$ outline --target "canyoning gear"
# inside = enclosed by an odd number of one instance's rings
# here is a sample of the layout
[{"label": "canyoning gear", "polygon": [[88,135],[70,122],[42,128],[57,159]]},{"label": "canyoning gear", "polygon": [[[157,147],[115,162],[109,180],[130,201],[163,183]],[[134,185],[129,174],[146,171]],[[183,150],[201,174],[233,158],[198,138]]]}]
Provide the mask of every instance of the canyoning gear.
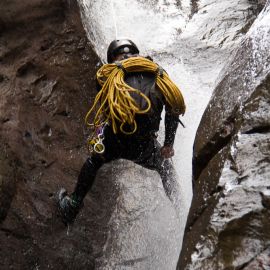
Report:
[{"label": "canyoning gear", "polygon": [[[142,136],[148,136],[149,133],[153,134],[157,132],[159,128],[163,106],[165,106],[166,113],[171,111],[170,107],[166,103],[164,98],[162,94],[156,87],[156,75],[148,72],[134,72],[132,73],[127,73],[125,76],[125,82],[133,88],[138,89],[144,94],[151,100],[151,107],[149,111],[145,114],[136,114],[135,118],[137,125],[137,130],[133,135],[144,137]],[[141,108],[146,108],[148,103],[139,95],[135,95],[131,93],[131,96],[140,107]],[[100,84],[97,84],[97,94],[101,89]]]},{"label": "canyoning gear", "polygon": [[[166,72],[155,63],[148,59],[141,57],[132,57],[117,63],[104,65],[97,71],[97,80],[101,87],[102,87],[95,99],[93,106],[86,115],[85,120],[87,124],[93,127],[97,127],[104,124],[103,120],[105,116],[105,122],[109,122],[115,134],[120,131],[125,134],[129,135],[135,133],[137,129],[136,115],[140,115],[148,113],[151,108],[151,101],[140,89],[136,89],[127,84],[124,80],[124,77],[131,73],[153,73],[156,77],[155,83],[158,90],[163,96],[166,102],[171,109],[172,115],[177,116],[185,113],[185,105],[183,97],[179,89],[170,79]],[[145,106],[141,107],[136,101],[136,97],[144,101]],[[89,123],[88,120],[94,111],[95,113],[93,123]]]},{"label": "canyoning gear", "polygon": [[95,132],[93,134],[88,140],[88,148],[90,153],[94,152],[93,151],[98,154],[103,154],[105,151],[105,147],[103,143],[104,137],[104,129],[107,124],[106,122],[103,126],[99,127],[97,127]]},{"label": "canyoning gear", "polygon": [[80,203],[76,198],[76,196],[68,196],[68,195],[67,191],[63,188],[62,187],[58,193],[58,207],[63,223],[66,225],[73,223],[79,211],[82,207],[83,205],[82,200]]},{"label": "canyoning gear", "polygon": [[108,63],[112,63],[114,59],[115,56],[119,54],[126,53],[135,54],[139,54],[139,50],[135,43],[132,41],[128,39],[116,39],[118,40],[113,40],[110,44],[107,51],[107,61]]},{"label": "canyoning gear", "polygon": [[93,149],[96,153],[100,154],[104,153],[105,149],[105,147],[103,143],[103,141],[104,137],[102,135],[98,135],[98,138],[95,139],[90,142],[92,145],[93,143]]}]

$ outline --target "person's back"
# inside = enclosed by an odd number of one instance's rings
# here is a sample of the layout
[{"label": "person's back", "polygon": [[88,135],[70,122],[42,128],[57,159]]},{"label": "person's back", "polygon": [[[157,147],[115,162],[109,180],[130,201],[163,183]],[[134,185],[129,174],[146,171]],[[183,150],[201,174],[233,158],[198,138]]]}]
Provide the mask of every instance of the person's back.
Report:
[{"label": "person's back", "polygon": [[[151,106],[150,110],[146,113],[142,114],[135,114],[135,120],[137,124],[137,131],[132,135],[137,136],[148,136],[152,135],[158,131],[160,123],[162,110],[163,110],[164,101],[163,97],[159,91],[156,86],[156,78],[155,74],[148,72],[136,72],[132,73],[127,73],[124,78],[125,82],[130,86],[135,89],[139,90],[146,96],[151,100]],[[133,98],[140,109],[145,110],[148,104],[146,103],[145,99],[140,96],[136,94],[130,93],[131,97]]]}]

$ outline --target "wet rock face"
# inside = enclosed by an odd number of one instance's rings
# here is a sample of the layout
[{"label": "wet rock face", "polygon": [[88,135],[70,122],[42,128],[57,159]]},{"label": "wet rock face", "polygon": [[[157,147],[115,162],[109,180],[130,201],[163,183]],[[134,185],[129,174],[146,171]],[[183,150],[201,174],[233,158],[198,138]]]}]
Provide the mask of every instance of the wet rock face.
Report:
[{"label": "wet rock face", "polygon": [[[202,41],[206,42],[208,46],[218,46],[220,47],[233,46],[236,39],[240,39],[245,35],[258,14],[263,7],[266,1],[256,1],[236,0],[238,1],[230,0],[225,0],[221,2],[209,0],[190,0],[191,10],[190,17],[194,24],[201,26],[196,31],[196,37]],[[193,29],[189,30],[193,32]]]},{"label": "wet rock face", "polygon": [[[1,269],[90,269],[93,265],[91,254],[91,246],[87,237],[83,238],[80,231],[75,231],[72,238],[67,237],[66,230],[55,213],[54,194],[61,186],[72,189],[80,167],[87,153],[84,144],[87,133],[83,129],[83,119],[93,96],[95,67],[98,60],[88,43],[80,19],[79,11],[73,1],[27,1],[14,1],[0,1],[0,87],[1,91],[0,106],[0,261]],[[82,253],[87,255],[82,259]]]},{"label": "wet rock face", "polygon": [[178,269],[269,269],[269,257],[270,229],[269,225],[270,211],[270,158],[270,113],[270,2],[268,1],[262,12],[256,20],[223,72],[223,76],[220,81],[205,112],[198,130],[194,147],[194,178],[195,184],[194,197],[189,215],[183,247]]},{"label": "wet rock face", "polygon": [[11,203],[14,195],[15,194],[16,180],[17,175],[16,170],[16,165],[15,158],[11,155],[13,154],[8,151],[8,149],[5,145],[1,145],[0,164],[0,207],[1,205],[0,212],[0,222],[4,220],[10,208]]},{"label": "wet rock face", "polygon": [[[177,257],[180,251],[179,243],[183,236],[176,232],[179,227],[181,222],[181,211],[166,195],[158,173],[144,168],[130,161],[124,160],[118,160],[111,163],[105,164],[99,172],[90,197],[91,201],[87,206],[92,208],[93,215],[88,216],[88,222],[92,227],[92,235],[91,239],[94,249],[95,259],[95,269],[132,269],[136,270],[145,269],[176,269]],[[184,203],[180,201],[180,207]]]}]

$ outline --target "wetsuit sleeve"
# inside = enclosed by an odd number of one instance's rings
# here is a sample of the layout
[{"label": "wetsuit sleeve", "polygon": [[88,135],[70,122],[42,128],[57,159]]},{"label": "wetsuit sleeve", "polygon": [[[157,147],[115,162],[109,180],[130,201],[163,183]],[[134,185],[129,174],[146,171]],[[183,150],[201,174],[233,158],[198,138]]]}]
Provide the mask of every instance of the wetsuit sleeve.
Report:
[{"label": "wetsuit sleeve", "polygon": [[165,137],[164,146],[173,146],[177,129],[178,128],[179,120],[179,115],[172,112],[168,105],[165,105],[165,111],[166,109],[165,118]]}]

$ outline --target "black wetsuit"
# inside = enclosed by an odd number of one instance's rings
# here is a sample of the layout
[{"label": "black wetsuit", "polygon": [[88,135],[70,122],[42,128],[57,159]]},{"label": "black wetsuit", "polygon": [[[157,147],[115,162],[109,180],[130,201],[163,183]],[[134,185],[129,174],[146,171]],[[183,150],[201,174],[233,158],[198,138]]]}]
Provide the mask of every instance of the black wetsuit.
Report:
[{"label": "black wetsuit", "polygon": [[[160,174],[164,185],[166,185],[168,170],[169,170],[168,166],[171,166],[170,162],[165,162],[166,166],[164,166],[164,160],[161,156],[160,151],[161,147],[156,138],[156,133],[159,129],[162,109],[164,105],[166,110],[165,119],[165,140],[164,145],[173,145],[176,131],[179,121],[178,115],[172,114],[169,107],[166,103],[164,98],[156,87],[155,83],[156,79],[155,75],[148,73],[130,73],[125,75],[125,82],[134,88],[138,89],[148,96],[151,101],[151,110],[149,113],[135,116],[138,128],[135,134],[129,135],[125,135],[122,133],[114,134],[111,127],[109,125],[105,127],[104,132],[105,138],[103,142],[105,146],[105,151],[102,155],[94,153],[88,158],[81,169],[75,190],[72,195],[78,202],[82,202],[85,196],[92,186],[98,169],[105,163],[120,158],[130,160],[147,168],[155,170]],[[134,98],[142,109],[146,106],[143,99],[139,100],[134,95]]]}]

